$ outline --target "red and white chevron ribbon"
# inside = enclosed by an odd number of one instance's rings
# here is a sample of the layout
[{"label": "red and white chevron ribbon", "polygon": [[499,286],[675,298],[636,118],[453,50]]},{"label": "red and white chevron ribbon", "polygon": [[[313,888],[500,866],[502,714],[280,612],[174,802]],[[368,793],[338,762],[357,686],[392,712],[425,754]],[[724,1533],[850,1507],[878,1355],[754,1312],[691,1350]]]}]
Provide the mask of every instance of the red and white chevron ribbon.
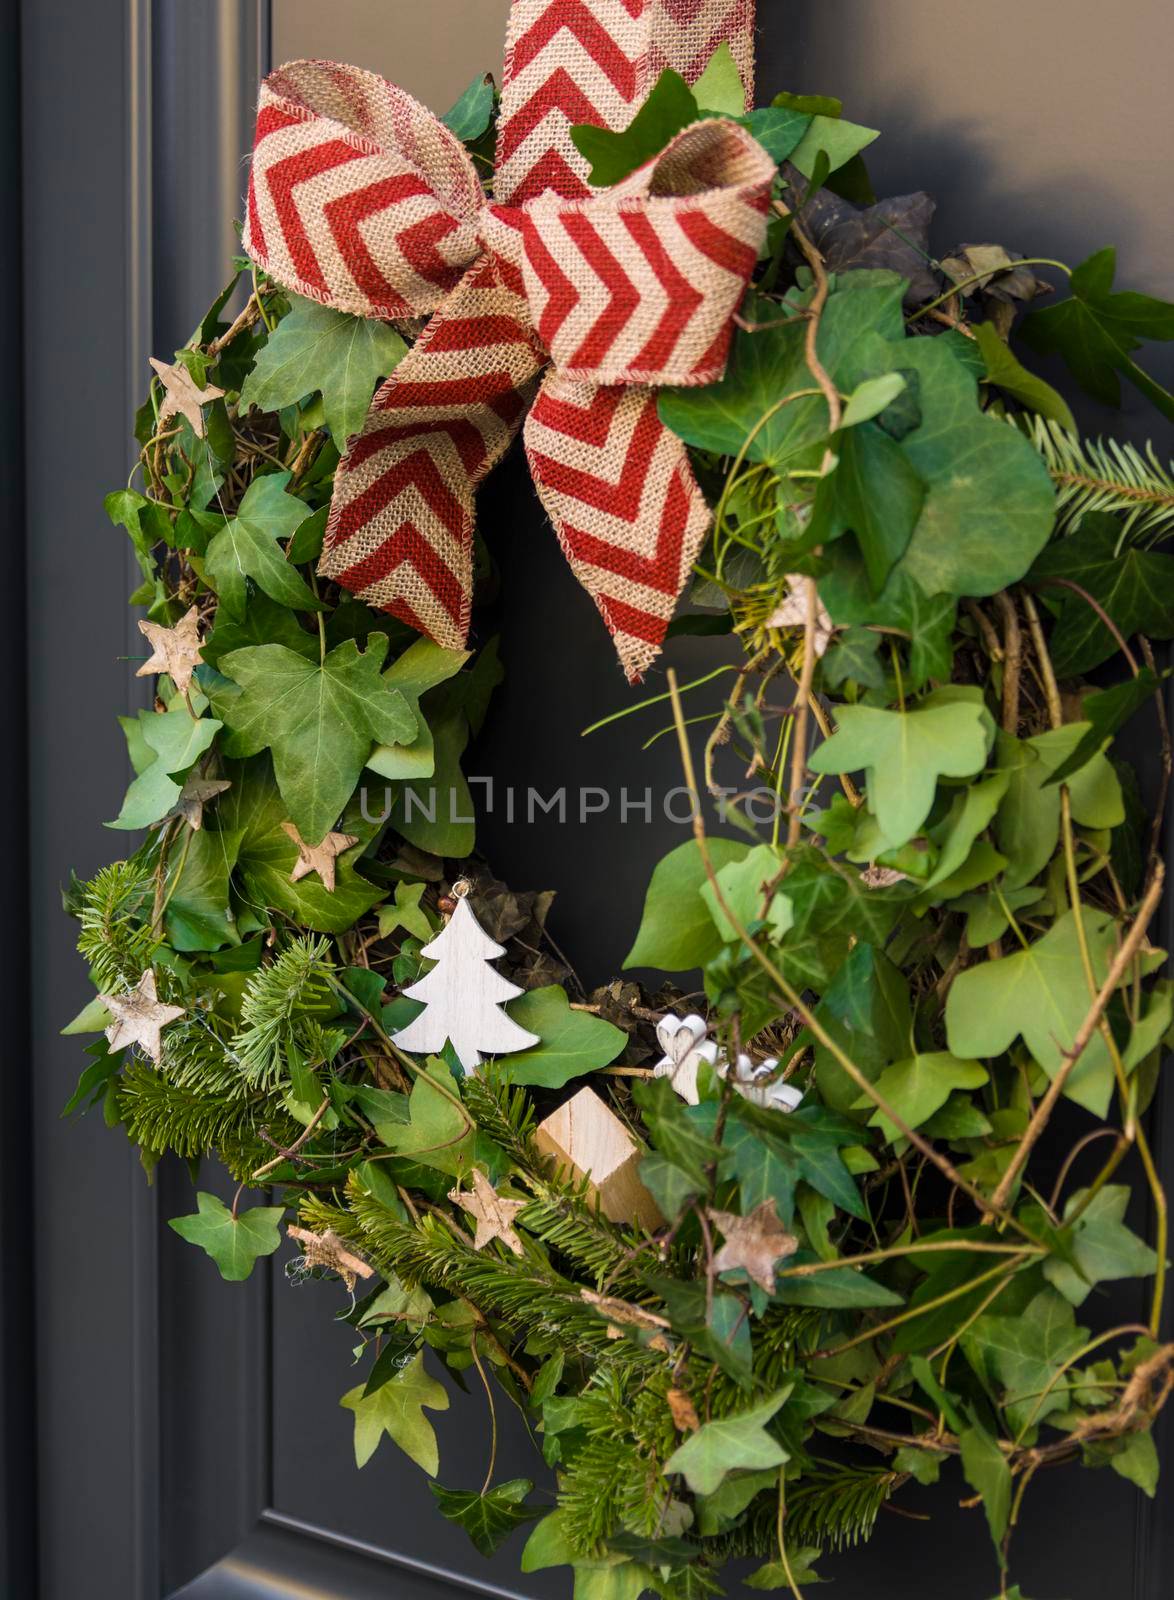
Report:
[{"label": "red and white chevron ribbon", "polygon": [[611,190],[592,191],[568,130],[575,122],[626,128],[660,70],[670,65],[694,82],[717,45],[729,41],[749,85],[754,0],[514,0],[508,34],[494,201],[488,204],[466,148],[424,106],[374,74],[326,62],[297,62],[278,69],[262,86],[244,240],[247,251],[272,277],[298,292],[357,315],[388,318],[433,314],[419,340],[379,392],[339,466],[320,571],[450,648],[465,642],[472,598],[473,492],[523,424],[533,477],[570,563],[605,619],[629,678],[636,682],[654,658],[708,526],[708,512],[681,443],[658,421],[654,385],[711,383],[723,372],[737,308],[764,238],[773,164],[757,143],[733,122],[712,119],[684,130],[657,159]]}]

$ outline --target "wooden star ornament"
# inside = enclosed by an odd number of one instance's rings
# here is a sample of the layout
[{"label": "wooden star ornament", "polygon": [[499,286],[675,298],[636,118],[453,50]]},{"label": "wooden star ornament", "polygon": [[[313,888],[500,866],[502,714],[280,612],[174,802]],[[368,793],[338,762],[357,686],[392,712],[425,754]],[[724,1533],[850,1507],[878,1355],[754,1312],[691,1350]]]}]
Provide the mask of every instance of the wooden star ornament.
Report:
[{"label": "wooden star ornament", "polygon": [[160,428],[172,416],[181,415],[187,419],[197,437],[205,438],[206,428],[201,406],[224,396],[225,391],[215,386],[199,387],[186,367],[180,361],[169,365],[151,356],[150,364],[164,386],[165,396],[157,417]]},{"label": "wooden star ornament", "polygon": [[712,1209],[707,1214],[724,1235],[725,1241],[713,1257],[713,1269],[718,1273],[740,1268],[768,1293],[773,1293],[775,1287],[776,1263],[798,1250],[798,1239],[784,1229],[778,1217],[774,1198],[762,1203],[745,1217]]},{"label": "wooden star ornament", "polygon": [[287,1227],[287,1234],[302,1246],[302,1259],[307,1269],[320,1268],[336,1272],[349,1291],[353,1292],[358,1279],[368,1280],[373,1276],[373,1269],[368,1263],[348,1250],[339,1236],[331,1229],[319,1234],[290,1223]]},{"label": "wooden star ornament", "polygon": [[313,872],[317,873],[327,892],[334,893],[336,885],[336,864],[338,856],[344,851],[359,842],[357,836],[338,832],[328,832],[318,845],[306,844],[293,822],[281,823],[282,829],[295,844],[298,851],[298,858],[290,875],[290,882],[296,882]]},{"label": "wooden star ornament", "polygon": [[190,685],[194,670],[201,662],[198,628],[199,615],[197,606],[192,606],[178,624],[172,629],[144,620],[139,620],[138,627],[151,645],[153,653],[137,670],[136,677],[165,673],[169,675],[180,693],[186,693]]},{"label": "wooden star ornament", "polygon": [[112,1052],[120,1050],[137,1042],[157,1066],[161,1053],[161,1029],[185,1014],[183,1007],[161,1003],[158,999],[154,971],[149,969],[143,973],[136,988],[124,994],[103,994],[98,997],[116,1019],[104,1030]]},{"label": "wooden star ornament", "polygon": [[473,1188],[471,1193],[451,1190],[448,1198],[477,1221],[473,1248],[479,1250],[494,1239],[499,1239],[517,1256],[524,1254],[523,1245],[513,1226],[514,1219],[528,1202],[502,1199],[480,1169],[474,1169],[472,1176]]},{"label": "wooden star ornament", "polygon": [[181,817],[195,832],[202,829],[204,808],[212,800],[231,787],[231,781],[223,779],[207,779],[192,773],[187,777],[177,803],[168,814],[169,817]]}]

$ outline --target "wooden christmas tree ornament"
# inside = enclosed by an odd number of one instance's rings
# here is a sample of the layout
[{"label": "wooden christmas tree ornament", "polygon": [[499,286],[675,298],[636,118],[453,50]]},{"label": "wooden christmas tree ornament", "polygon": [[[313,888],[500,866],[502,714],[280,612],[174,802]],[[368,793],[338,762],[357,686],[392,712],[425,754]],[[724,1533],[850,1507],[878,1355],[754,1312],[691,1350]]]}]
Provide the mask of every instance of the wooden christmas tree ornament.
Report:
[{"label": "wooden christmas tree ornament", "polygon": [[662,1225],[664,1221],[651,1194],[640,1181],[637,1168],[644,1152],[623,1123],[590,1087],[585,1087],[536,1127],[535,1138],[543,1152],[554,1157],[561,1174],[577,1178],[590,1177],[592,1193],[598,1197],[601,1210],[610,1220],[627,1225],[638,1224],[651,1232]]},{"label": "wooden christmas tree ornament", "polygon": [[505,954],[504,948],[489,937],[480,927],[468,903],[471,885],[462,878],[453,887],[456,906],[446,926],[420,953],[438,964],[420,980],[402,992],[409,998],[425,1002],[425,1011],[392,1037],[399,1047],[413,1054],[436,1054],[450,1041],[465,1072],[470,1073],[482,1062],[483,1054],[506,1055],[527,1049],[541,1040],[508,1017],[500,1005],[524,992],[498,972],[489,963]]}]

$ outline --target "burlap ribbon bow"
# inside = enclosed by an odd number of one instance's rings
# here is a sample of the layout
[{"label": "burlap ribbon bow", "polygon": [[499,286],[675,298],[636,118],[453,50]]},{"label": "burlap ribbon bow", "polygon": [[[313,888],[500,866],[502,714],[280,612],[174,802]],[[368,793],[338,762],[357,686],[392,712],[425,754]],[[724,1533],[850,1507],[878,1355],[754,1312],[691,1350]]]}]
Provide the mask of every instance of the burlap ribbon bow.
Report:
[{"label": "burlap ribbon bow", "polygon": [[682,444],[658,420],[655,385],[708,384],[723,372],[737,310],[764,239],[774,162],[736,122],[711,118],[686,129],[656,158],[613,189],[592,191],[568,130],[575,122],[624,129],[664,65],[695,81],[718,43],[729,41],[749,83],[753,0],[514,0],[509,24],[493,201],[487,201],[472,158],[450,130],[412,97],[373,73],[326,62],[294,62],[275,71],[262,85],[243,243],[250,256],[282,285],[343,311],[388,320],[433,314],[419,339],[378,393],[338,469],[320,571],[449,648],[461,648],[467,637],[472,592],[473,492],[522,424],[533,479],[573,571],[596,602],[632,682],[653,661],[710,519]]}]

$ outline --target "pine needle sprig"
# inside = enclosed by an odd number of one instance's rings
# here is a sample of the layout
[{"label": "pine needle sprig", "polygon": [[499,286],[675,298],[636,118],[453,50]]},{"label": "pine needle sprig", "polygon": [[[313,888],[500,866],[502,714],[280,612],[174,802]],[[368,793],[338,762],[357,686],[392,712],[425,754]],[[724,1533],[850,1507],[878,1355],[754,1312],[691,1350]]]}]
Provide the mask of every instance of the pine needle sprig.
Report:
[{"label": "pine needle sprig", "polygon": [[[287,1052],[307,1023],[316,1023],[337,1013],[337,1003],[327,975],[332,969],[328,938],[304,936],[294,939],[275,960],[257,971],[246,988],[241,1007],[242,1027],[231,1043],[245,1078],[258,1087],[273,1088],[288,1075]],[[313,1048],[317,1035],[309,1041]]]},{"label": "pine needle sprig", "polygon": [[1112,439],[1081,439],[1050,419],[1037,416],[1021,420],[1046,463],[1057,492],[1057,532],[1074,532],[1085,515],[1096,512],[1113,514],[1123,517],[1122,540],[1153,542],[1174,532],[1174,463],[1163,467],[1151,442],[1144,449]]},{"label": "pine needle sprig", "polygon": [[132,1061],[118,1081],[117,1102],[131,1139],[156,1155],[171,1151],[188,1160],[214,1151],[235,1178],[242,1181],[273,1148],[259,1136],[263,1125],[273,1140],[286,1145],[296,1136],[300,1126],[268,1095],[242,1099],[238,1089],[214,1094],[202,1089],[180,1087],[159,1073],[150,1062]]},{"label": "pine needle sprig", "polygon": [[146,867],[134,859],[110,863],[80,889],[80,930],[77,948],[90,965],[91,975],[100,990],[113,991],[135,984],[149,965],[158,943],[149,923],[155,888]]},{"label": "pine needle sprig", "polygon": [[[463,1297],[486,1314],[498,1317],[520,1332],[545,1336],[597,1360],[611,1345],[605,1322],[581,1299],[575,1287],[552,1271],[543,1273],[525,1265],[503,1263],[488,1252],[477,1253],[431,1216],[423,1216],[417,1228],[400,1222],[375,1199],[352,1185],[348,1198],[364,1234],[364,1249],[382,1270],[392,1270],[409,1287],[418,1283]],[[629,1352],[637,1358],[643,1353],[632,1345]]]}]

